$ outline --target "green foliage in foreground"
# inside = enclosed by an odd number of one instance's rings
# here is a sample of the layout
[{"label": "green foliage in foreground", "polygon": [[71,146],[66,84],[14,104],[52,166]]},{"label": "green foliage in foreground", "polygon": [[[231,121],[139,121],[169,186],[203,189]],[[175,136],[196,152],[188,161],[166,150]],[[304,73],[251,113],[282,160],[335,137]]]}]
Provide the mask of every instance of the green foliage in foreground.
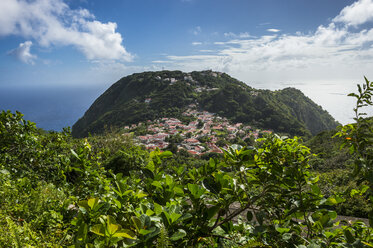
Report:
[{"label": "green foliage in foreground", "polygon": [[[45,133],[37,129],[34,123],[24,121],[21,114],[8,112],[0,113],[0,247],[298,247],[373,247],[373,214],[369,215],[370,227],[361,221],[354,222],[336,221],[337,213],[331,209],[344,201],[342,195],[333,192],[324,196],[319,185],[319,177],[310,171],[311,151],[296,138],[283,138],[273,135],[260,139],[254,147],[242,147],[235,145],[226,150],[223,158],[210,159],[208,163],[201,163],[191,166],[184,163],[174,163],[171,152],[154,151],[149,153],[131,144],[131,137],[120,135],[109,135],[84,139],[72,139],[68,129],[60,133]],[[357,187],[350,191],[350,195],[369,198],[369,204],[373,203],[372,151],[372,130],[365,124],[366,120],[357,115],[357,124],[344,127],[338,134],[346,140],[346,144],[355,162],[355,175],[359,178]],[[357,114],[360,105],[369,104],[373,83],[367,82],[358,95]]]},{"label": "green foliage in foreground", "polygon": [[328,196],[333,194],[342,193],[345,201],[333,207],[333,208],[338,214],[346,216],[352,216],[366,218],[371,210],[371,206],[367,198],[361,195],[350,195],[351,190],[356,188],[359,183],[359,179],[355,177],[353,172],[354,162],[353,156],[349,152],[349,148],[346,146],[340,149],[346,139],[341,137],[336,137],[337,130],[333,130],[331,131],[325,131],[315,136],[304,144],[311,149],[311,152],[317,155],[311,158],[310,163],[312,170],[318,174],[320,178],[319,184],[321,190],[324,195]]}]

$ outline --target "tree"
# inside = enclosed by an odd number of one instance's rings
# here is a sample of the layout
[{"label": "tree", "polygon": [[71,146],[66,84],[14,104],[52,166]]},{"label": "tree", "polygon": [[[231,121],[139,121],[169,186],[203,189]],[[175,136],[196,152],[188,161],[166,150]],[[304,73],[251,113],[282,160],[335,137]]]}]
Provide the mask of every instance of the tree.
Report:
[{"label": "tree", "polygon": [[354,93],[348,94],[356,99],[356,106],[353,108],[355,115],[354,119],[356,123],[343,126],[336,136],[343,137],[345,138],[343,146],[347,146],[351,155],[354,157],[354,176],[358,177],[358,181],[360,185],[359,189],[354,189],[351,191],[351,195],[359,194],[362,195],[366,195],[370,201],[371,206],[371,210],[369,214],[369,222],[371,227],[373,227],[373,118],[366,118],[367,113],[363,112],[365,107],[369,107],[373,106],[372,98],[373,92],[373,82],[369,82],[367,78],[364,78],[365,82],[362,86],[358,84],[358,94]]}]

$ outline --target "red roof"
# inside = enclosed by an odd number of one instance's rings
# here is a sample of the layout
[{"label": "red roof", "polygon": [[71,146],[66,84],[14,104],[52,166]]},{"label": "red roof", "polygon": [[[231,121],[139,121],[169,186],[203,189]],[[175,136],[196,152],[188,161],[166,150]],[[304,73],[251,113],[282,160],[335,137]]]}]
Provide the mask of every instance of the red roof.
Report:
[{"label": "red roof", "polygon": [[185,140],[187,143],[198,143],[200,142],[196,139],[194,138],[190,138]]},{"label": "red roof", "polygon": [[217,148],[219,149],[212,149],[208,151],[210,152],[219,153],[223,153],[221,149]]},{"label": "red roof", "polygon": [[189,153],[193,155],[198,155],[198,152],[192,150],[188,150],[188,154]]}]

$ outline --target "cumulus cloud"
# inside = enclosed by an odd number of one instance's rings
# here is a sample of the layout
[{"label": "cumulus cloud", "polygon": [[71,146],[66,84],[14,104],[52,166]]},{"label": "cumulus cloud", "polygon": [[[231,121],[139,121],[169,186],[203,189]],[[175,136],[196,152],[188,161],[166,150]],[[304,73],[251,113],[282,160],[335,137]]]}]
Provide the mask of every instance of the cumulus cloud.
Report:
[{"label": "cumulus cloud", "polygon": [[348,25],[355,26],[368,22],[373,20],[373,0],[360,0],[349,6],[347,6],[340,12],[341,13],[332,20],[335,22],[342,22]]},{"label": "cumulus cloud", "polygon": [[34,60],[38,57],[35,55],[31,54],[30,49],[32,45],[32,43],[31,41],[27,41],[23,43],[20,43],[19,47],[8,52],[8,54],[13,56],[24,63],[29,64],[34,64]]},{"label": "cumulus cloud", "polygon": [[[294,80],[315,79],[319,80],[346,79],[351,79],[352,75],[362,75],[370,72],[373,65],[373,28],[367,28],[373,11],[367,12],[364,18],[358,21],[353,18],[362,5],[368,9],[372,0],[361,0],[343,9],[328,25],[321,25],[315,30],[306,34],[298,32],[294,34],[285,34],[279,35],[275,32],[271,35],[266,35],[259,37],[240,38],[239,36],[228,33],[224,36],[231,38],[227,41],[217,41],[213,43],[215,53],[188,56],[167,56],[168,60],[172,61],[175,68],[186,70],[213,69],[227,72],[242,79],[264,81]],[[365,23],[364,29],[359,29],[352,25]]]},{"label": "cumulus cloud", "polygon": [[193,47],[194,46],[201,45],[204,43],[200,42],[192,42]]},{"label": "cumulus cloud", "polygon": [[121,34],[116,31],[118,24],[111,22],[103,23],[95,19],[94,15],[85,9],[72,10],[63,0],[0,0],[0,36],[16,35],[35,40],[39,45],[44,47],[57,46],[73,46],[83,53],[87,59],[131,61],[133,56],[126,50],[122,43],[123,41]]}]

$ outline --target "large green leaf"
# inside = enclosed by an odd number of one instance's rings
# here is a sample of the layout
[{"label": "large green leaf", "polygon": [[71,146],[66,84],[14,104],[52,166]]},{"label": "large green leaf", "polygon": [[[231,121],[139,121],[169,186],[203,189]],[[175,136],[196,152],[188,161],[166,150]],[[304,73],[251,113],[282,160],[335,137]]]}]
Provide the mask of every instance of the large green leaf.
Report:
[{"label": "large green leaf", "polygon": [[72,149],[70,149],[72,155],[79,160],[81,160],[77,153]]},{"label": "large green leaf", "polygon": [[178,195],[179,196],[183,196],[184,195],[184,191],[182,187],[177,186],[173,188],[174,193]]},{"label": "large green leaf", "polygon": [[140,231],[142,228],[142,224],[140,219],[135,216],[132,216],[131,219],[137,230],[138,231]]},{"label": "large green leaf", "polygon": [[220,206],[216,205],[215,206],[209,207],[207,210],[207,219],[209,220],[215,216],[218,212],[220,210]]},{"label": "large green leaf", "polygon": [[167,185],[170,186],[172,183],[173,185],[173,179],[170,175],[166,175],[165,180]]},{"label": "large green leaf", "polygon": [[212,177],[208,177],[203,180],[203,186],[212,193],[217,194],[219,194],[221,189],[221,185],[219,183],[215,182],[214,178]]},{"label": "large green leaf", "polygon": [[153,181],[151,185],[152,185],[158,188],[162,189],[162,185],[160,181]]},{"label": "large green leaf", "polygon": [[179,219],[182,215],[178,213],[171,213],[170,215],[171,223],[173,223]]},{"label": "large green leaf", "polygon": [[290,228],[278,227],[276,227],[276,231],[277,231],[282,234],[282,233],[286,233],[290,231]]},{"label": "large green leaf", "polygon": [[154,203],[154,210],[156,214],[157,215],[161,214],[163,210],[161,205],[157,204],[159,203]]},{"label": "large green leaf", "polygon": [[82,200],[84,201],[80,201],[79,200],[78,205],[82,211],[83,208],[83,212],[88,211],[90,208],[88,204],[88,201],[86,200]]},{"label": "large green leaf", "polygon": [[120,229],[122,230],[118,230],[113,236],[114,237],[121,237],[131,239],[136,239],[135,235],[131,230],[125,229]]},{"label": "large green leaf", "polygon": [[93,226],[90,229],[90,231],[100,236],[105,236],[105,229],[104,225],[100,224],[97,224]]},{"label": "large green leaf", "polygon": [[107,228],[108,230],[109,235],[111,235],[111,236],[116,233],[120,228],[121,230],[121,226],[117,224],[108,224]]},{"label": "large green leaf", "polygon": [[82,223],[79,228],[78,231],[77,235],[77,239],[83,242],[85,242],[85,241],[87,237],[88,229],[88,225],[86,223]]},{"label": "large green leaf", "polygon": [[148,229],[141,229],[139,233],[142,235],[147,235],[156,231],[157,231],[156,227],[152,227]]},{"label": "large green leaf", "polygon": [[92,209],[98,204],[99,200],[98,198],[89,198],[88,201],[88,206]]},{"label": "large green leaf", "polygon": [[161,155],[159,155],[161,159],[169,158],[173,156],[171,155],[173,155],[171,151],[165,151],[161,153],[159,154]]},{"label": "large green leaf", "polygon": [[143,198],[147,196],[147,194],[141,191],[138,192],[134,195],[138,198]]},{"label": "large green leaf", "polygon": [[178,223],[183,221],[186,220],[187,220],[193,217],[193,215],[189,213],[187,213],[183,215],[179,218],[178,219],[176,222]]},{"label": "large green leaf", "polygon": [[345,229],[344,232],[344,234],[348,243],[352,243],[355,242],[356,239],[354,237],[350,231],[351,230]]},{"label": "large green leaf", "polygon": [[170,238],[170,240],[175,241],[179,240],[185,237],[187,233],[186,234],[185,230],[181,229],[177,229],[179,230],[173,234]]},{"label": "large green leaf", "polygon": [[168,213],[165,211],[164,210],[161,214],[161,216],[163,220],[163,222],[167,228],[171,225],[171,218],[169,214],[170,213]]},{"label": "large green leaf", "polygon": [[205,190],[203,188],[196,184],[190,184],[189,182],[188,186],[188,190],[189,189],[193,197],[196,199],[200,198],[205,192]]}]

